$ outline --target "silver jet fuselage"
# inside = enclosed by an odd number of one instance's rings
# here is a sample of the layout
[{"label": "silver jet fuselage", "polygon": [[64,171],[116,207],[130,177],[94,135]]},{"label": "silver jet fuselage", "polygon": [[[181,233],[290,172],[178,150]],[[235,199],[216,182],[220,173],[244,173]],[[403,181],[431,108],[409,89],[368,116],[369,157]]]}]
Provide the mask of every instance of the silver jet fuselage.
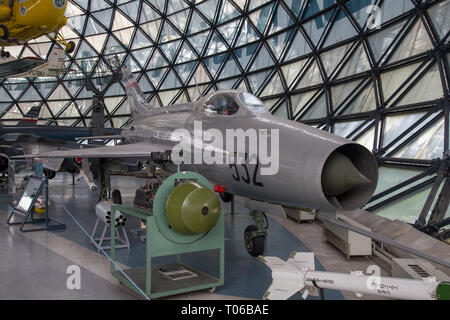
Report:
[{"label": "silver jet fuselage", "polygon": [[[200,122],[203,133],[202,141],[192,139],[193,149],[190,159],[194,160],[194,153],[202,150],[215,139],[207,135],[210,129],[220,131],[225,138],[227,129],[253,130],[257,132],[267,132],[269,152],[278,152],[277,173],[263,176],[261,169],[268,166],[257,159],[251,164],[249,160],[241,164],[235,163],[212,164],[198,163],[180,165],[183,170],[194,170],[225,190],[225,192],[257,200],[275,203],[286,206],[330,210],[353,210],[361,207],[369,200],[375,191],[378,175],[377,164],[371,153],[364,147],[351,141],[297,122],[286,120],[273,116],[258,99],[245,92],[235,91],[223,91],[211,94],[197,102],[165,107],[149,110],[149,116],[143,119],[135,119],[130,127],[124,130],[123,134],[129,142],[147,141],[168,146],[168,150],[179,144],[182,137],[175,133],[183,130],[193,138],[196,134],[195,130]],[[276,130],[279,136],[278,150],[271,148],[270,140]],[[245,140],[245,158],[251,148],[249,140]],[[225,150],[226,142],[224,141],[222,153],[229,156],[229,150]]]}]

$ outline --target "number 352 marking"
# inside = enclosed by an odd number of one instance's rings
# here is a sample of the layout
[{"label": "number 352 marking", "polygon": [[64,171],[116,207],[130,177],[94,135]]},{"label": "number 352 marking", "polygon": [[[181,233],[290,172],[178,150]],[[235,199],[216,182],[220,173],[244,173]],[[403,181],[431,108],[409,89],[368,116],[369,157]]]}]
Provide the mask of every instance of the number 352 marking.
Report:
[{"label": "number 352 marking", "polygon": [[[263,183],[258,181],[259,169],[259,161],[257,161],[257,163],[253,171],[252,176],[251,178],[250,176],[249,169],[247,165],[248,164],[243,164],[239,165],[241,168],[242,166],[242,170],[240,170],[236,164],[230,164],[229,167],[230,169],[234,169],[234,173],[232,175],[233,179],[237,182],[243,181],[244,183],[249,184],[253,183],[252,184],[259,187],[264,187]],[[240,171],[243,171],[245,171],[243,175],[240,174]]]}]

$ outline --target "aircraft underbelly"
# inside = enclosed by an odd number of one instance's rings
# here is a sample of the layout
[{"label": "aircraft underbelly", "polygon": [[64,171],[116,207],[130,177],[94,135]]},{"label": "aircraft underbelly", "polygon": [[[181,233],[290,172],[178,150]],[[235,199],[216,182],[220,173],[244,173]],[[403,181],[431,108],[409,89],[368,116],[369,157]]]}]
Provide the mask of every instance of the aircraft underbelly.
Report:
[{"label": "aircraft underbelly", "polygon": [[38,59],[31,58],[24,58],[26,59],[21,59],[8,62],[0,64],[0,78],[4,78],[15,75],[27,72],[38,67],[42,65],[47,61]]}]

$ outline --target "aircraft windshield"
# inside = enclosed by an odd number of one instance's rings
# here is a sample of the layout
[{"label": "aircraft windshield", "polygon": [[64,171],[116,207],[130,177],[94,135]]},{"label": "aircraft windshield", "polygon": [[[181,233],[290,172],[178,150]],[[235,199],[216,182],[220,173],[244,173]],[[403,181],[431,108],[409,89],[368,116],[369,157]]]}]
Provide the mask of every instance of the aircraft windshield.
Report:
[{"label": "aircraft windshield", "polygon": [[223,94],[224,95],[217,95],[215,96],[207,102],[207,104],[203,109],[205,113],[213,114],[228,115],[232,115],[236,113],[239,109],[239,108],[238,104],[234,101],[232,96],[227,95]]},{"label": "aircraft windshield", "polygon": [[242,103],[251,111],[258,113],[264,113],[268,112],[268,111],[263,102],[258,99],[258,98],[251,94],[246,92],[239,93],[239,97]]}]

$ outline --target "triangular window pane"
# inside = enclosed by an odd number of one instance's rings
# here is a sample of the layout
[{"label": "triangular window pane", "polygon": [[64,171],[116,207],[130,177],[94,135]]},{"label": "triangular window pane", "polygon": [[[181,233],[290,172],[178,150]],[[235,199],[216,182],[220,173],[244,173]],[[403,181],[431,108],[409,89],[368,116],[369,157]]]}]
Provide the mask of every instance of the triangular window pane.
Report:
[{"label": "triangular window pane", "polygon": [[196,12],[194,12],[192,16],[188,30],[188,34],[193,34],[206,29],[209,29],[209,26],[207,22]]},{"label": "triangular window pane", "polygon": [[297,33],[294,39],[290,45],[290,46],[289,50],[284,59],[286,61],[302,56],[303,56],[311,52],[312,52],[311,47],[310,47],[300,31],[297,31]]},{"label": "triangular window pane", "polygon": [[150,38],[154,41],[156,41],[161,23],[162,20],[156,20],[148,23],[142,24],[141,23],[140,28],[145,31],[146,34],[150,36]]},{"label": "triangular window pane", "polygon": [[236,45],[238,46],[250,43],[251,42],[255,41],[259,38],[256,32],[249,22],[245,19],[242,27],[241,32]]},{"label": "triangular window pane", "polygon": [[266,71],[250,75],[247,78],[250,84],[252,91],[252,93],[257,94],[259,91],[263,83],[264,83],[271,72],[270,70],[268,71]]},{"label": "triangular window pane", "polygon": [[253,71],[265,68],[274,65],[274,62],[269,53],[269,52],[265,46],[263,45],[259,51],[259,52],[257,56],[253,62],[252,66],[249,71]]},{"label": "triangular window pane", "polygon": [[118,11],[115,11],[114,22],[113,20],[112,31],[113,31],[125,28],[132,27],[133,25],[127,18]]},{"label": "triangular window pane", "polygon": [[188,42],[184,42],[177,59],[176,62],[177,63],[181,63],[193,60],[197,58],[197,55],[193,52],[188,44]]},{"label": "triangular window pane", "polygon": [[283,119],[288,119],[288,113],[287,106],[286,102],[283,102],[273,113],[273,115]]},{"label": "triangular window pane", "polygon": [[297,94],[291,96],[291,100],[293,111],[294,116],[296,116],[300,110],[302,110],[311,100],[316,94],[319,90],[314,90],[310,91],[304,92]]},{"label": "triangular window pane", "polygon": [[319,119],[327,116],[327,114],[326,95],[323,93],[316,101],[313,105],[309,107],[307,111],[299,118],[302,120],[306,120]]},{"label": "triangular window pane", "polygon": [[144,2],[143,1],[142,10],[141,8],[140,22],[141,24],[147,22],[160,18],[160,15],[153,10],[149,5]]},{"label": "triangular window pane", "polygon": [[233,5],[232,5],[230,1],[226,0],[225,0],[220,14],[219,21],[217,22],[221,23],[232,19],[240,15],[239,14],[239,13]]},{"label": "triangular window pane", "polygon": [[436,123],[430,128],[423,133],[409,144],[392,156],[396,158],[421,159],[429,160],[443,157],[444,139],[444,132],[445,122],[443,117],[441,120]]},{"label": "triangular window pane", "polygon": [[175,72],[172,70],[170,70],[170,71],[160,88],[161,89],[169,89],[176,88],[181,86],[181,84],[176,76]]},{"label": "triangular window pane", "polygon": [[184,10],[169,17],[170,21],[173,23],[180,32],[184,33],[188,17],[189,11],[190,10]]},{"label": "triangular window pane", "polygon": [[301,72],[308,59],[302,59],[302,60],[285,65],[281,67],[285,80],[288,86],[289,87],[290,87],[296,78]]},{"label": "triangular window pane", "polygon": [[305,88],[322,83],[322,79],[319,67],[316,60],[310,66],[308,70],[304,73],[302,80],[297,84],[296,89],[300,89]]},{"label": "triangular window pane", "polygon": [[228,44],[231,45],[234,38],[239,27],[240,20],[235,20],[222,26],[218,28],[219,32],[223,35]]},{"label": "triangular window pane", "polygon": [[396,62],[396,61],[416,55],[425,51],[431,50],[433,49],[433,45],[421,20],[419,19],[409,32],[398,48],[396,50],[389,62],[390,63]]},{"label": "triangular window pane", "polygon": [[204,31],[206,32],[203,32],[188,38],[188,39],[191,44],[199,54],[200,53],[202,52],[209,34],[209,31]]},{"label": "triangular window pane", "polygon": [[335,44],[351,38],[357,36],[357,31],[350,22],[343,10],[341,10],[335,20],[332,27],[328,33],[327,38],[323,47],[328,47]]},{"label": "triangular window pane", "polygon": [[293,21],[288,14],[284,8],[280,3],[274,15],[271,23],[270,28],[268,34],[272,34],[276,32],[287,28],[293,24]]},{"label": "triangular window pane", "polygon": [[284,92],[284,90],[281,79],[277,71],[270,81],[265,87],[263,91],[260,96],[262,97],[274,95]]},{"label": "triangular window pane", "polygon": [[370,66],[368,58],[363,45],[359,45],[359,46],[352,55],[350,59],[348,60],[340,71],[335,78],[340,79],[345,77],[354,75],[370,70]]},{"label": "triangular window pane", "polygon": [[272,3],[250,14],[249,17],[252,22],[256,27],[259,31],[260,33],[264,33],[265,29],[266,29],[271,12],[273,7],[273,3]]}]

